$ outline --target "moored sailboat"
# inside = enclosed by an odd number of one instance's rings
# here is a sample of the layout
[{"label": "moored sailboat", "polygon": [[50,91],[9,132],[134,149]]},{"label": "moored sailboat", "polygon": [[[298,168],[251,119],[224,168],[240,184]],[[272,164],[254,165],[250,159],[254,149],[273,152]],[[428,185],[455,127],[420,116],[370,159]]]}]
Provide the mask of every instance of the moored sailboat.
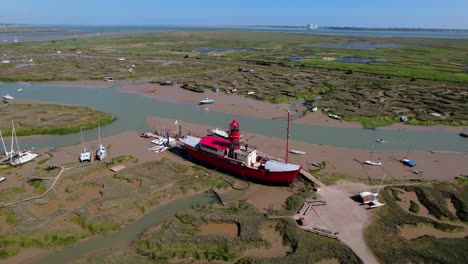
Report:
[{"label": "moored sailboat", "polygon": [[107,153],[106,149],[101,143],[100,124],[99,126],[98,124],[98,130],[99,142],[99,146],[97,151],[96,152],[96,158],[99,160],[103,160],[105,157]]},{"label": "moored sailboat", "polygon": [[[0,131],[0,134],[6,157],[6,162],[7,162],[14,166],[20,165],[30,161],[37,157],[40,154],[34,153],[31,151],[24,151],[20,150],[19,145],[13,120],[12,121],[12,126],[11,145],[10,152],[7,151],[5,144],[3,140],[3,137]],[[16,144],[16,151],[14,148],[15,142]]]},{"label": "moored sailboat", "polygon": [[91,161],[91,156],[90,152],[86,150],[84,143],[84,140],[81,128],[80,130],[82,141],[83,149],[81,153],[80,154],[80,162],[89,161]]}]

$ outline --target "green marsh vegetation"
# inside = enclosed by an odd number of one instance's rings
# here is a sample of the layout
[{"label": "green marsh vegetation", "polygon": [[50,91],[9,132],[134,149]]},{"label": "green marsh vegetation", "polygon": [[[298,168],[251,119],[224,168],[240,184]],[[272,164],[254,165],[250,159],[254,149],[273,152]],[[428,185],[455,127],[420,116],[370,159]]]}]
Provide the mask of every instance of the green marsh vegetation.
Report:
[{"label": "green marsh vegetation", "polygon": [[[360,121],[366,128],[387,125],[398,121],[396,112],[408,116],[410,125],[468,125],[468,111],[464,106],[468,100],[466,85],[468,81],[466,65],[468,54],[468,39],[408,38],[392,38],[357,36],[337,36],[302,34],[292,34],[265,32],[187,32],[180,31],[145,34],[1,45],[1,52],[11,55],[13,63],[16,56],[34,57],[37,65],[16,69],[13,64],[1,66],[0,81],[26,81],[102,79],[106,76],[112,76],[116,79],[149,79],[155,81],[170,79],[179,84],[184,84],[194,90],[218,87],[222,90],[236,88],[242,94],[254,90],[253,98],[277,103],[305,99],[307,107],[330,107],[332,111],[348,120]],[[238,65],[255,72],[238,72]],[[128,72],[127,65],[136,65],[134,72]],[[120,57],[126,57],[123,63],[116,60]],[[376,60],[365,64],[359,60]],[[63,54],[55,54],[54,50],[61,50]],[[341,62],[343,58],[353,62]]]},{"label": "green marsh vegetation", "polygon": [[95,128],[98,124],[103,125],[110,123],[117,118],[111,114],[85,107],[48,104],[8,104],[1,105],[0,122],[0,126],[3,130],[2,133],[5,137],[11,135],[11,130],[5,128],[11,128],[11,120],[15,121],[16,134],[19,136],[47,134],[57,134],[59,135],[73,133],[81,130],[79,128],[86,129]]},{"label": "green marsh vegetation", "polygon": [[[234,263],[308,263],[315,262],[325,259],[336,259],[340,262],[351,263],[361,263],[357,256],[347,247],[339,241],[305,232],[297,228],[296,223],[291,219],[270,220],[245,201],[240,202],[227,208],[214,208],[208,207],[196,208],[182,212],[159,227],[144,233],[136,244],[139,253],[159,263],[167,263],[189,258],[203,262],[210,261],[226,261]],[[285,252],[285,256],[268,258],[244,257],[244,252],[250,248],[271,248],[271,242],[265,240],[260,232],[261,226],[270,225],[282,238],[282,243],[290,248],[290,252]],[[211,223],[225,223],[237,226],[238,230],[237,236],[231,237],[218,234],[210,234],[200,235],[200,226]]]},{"label": "green marsh vegetation", "polygon": [[[468,245],[465,238],[439,238],[421,231],[421,236],[410,240],[403,237],[400,229],[404,226],[412,226],[416,231],[424,226],[429,226],[449,234],[456,232],[462,232],[468,222],[468,185],[457,185],[449,183],[434,183],[430,184],[385,187],[379,198],[387,204],[376,211],[377,215],[374,222],[365,230],[365,236],[370,248],[382,263],[394,263],[399,262],[403,259],[416,263],[422,262],[429,263],[464,263],[468,256]],[[427,209],[432,218],[418,214],[420,209],[415,200],[411,202],[409,208],[403,209],[398,203],[403,192],[415,192],[419,203]],[[456,212],[451,211],[448,206],[449,201],[453,204]]]}]

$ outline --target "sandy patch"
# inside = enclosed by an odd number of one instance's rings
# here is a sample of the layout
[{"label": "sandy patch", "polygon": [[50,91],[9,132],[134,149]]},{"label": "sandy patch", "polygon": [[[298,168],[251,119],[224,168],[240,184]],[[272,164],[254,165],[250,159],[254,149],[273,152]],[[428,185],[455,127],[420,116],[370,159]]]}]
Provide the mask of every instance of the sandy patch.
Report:
[{"label": "sandy patch", "polygon": [[407,192],[403,190],[399,189],[397,189],[403,192],[398,195],[398,196],[401,200],[402,201],[397,201],[397,204],[402,208],[409,213],[413,214],[415,214],[409,211],[410,205],[410,201],[414,201],[419,207],[419,211],[416,215],[432,219],[437,221],[438,219],[429,213],[428,209],[423,205],[420,203],[418,198],[415,192]]},{"label": "sandy patch", "polygon": [[29,263],[35,263],[39,259],[46,256],[52,252],[52,249],[47,249],[28,247],[30,248],[21,248],[19,253],[15,256],[14,256],[10,258],[0,260],[2,264],[16,264],[20,263],[24,264]]},{"label": "sandy patch", "polygon": [[452,199],[446,199],[447,205],[447,209],[448,207],[449,212],[456,216],[457,210],[451,200]]},{"label": "sandy patch", "polygon": [[200,231],[199,233],[204,236],[209,235],[219,235],[224,236],[230,238],[235,238],[238,236],[239,230],[238,225],[233,223],[208,223],[210,224],[205,224],[200,226]]},{"label": "sandy patch", "polygon": [[463,238],[468,235],[468,233],[465,229],[463,232],[444,232],[436,228],[429,224],[418,224],[417,226],[411,225],[404,225],[400,227],[400,235],[404,238],[408,240],[416,239],[416,238],[427,235],[429,236],[433,236],[437,238]]},{"label": "sandy patch", "polygon": [[267,241],[271,243],[271,247],[267,248],[255,248],[247,249],[244,254],[244,257],[267,258],[283,257],[287,255],[292,250],[290,246],[283,245],[283,240],[282,236],[279,232],[275,230],[273,223],[268,223],[262,227],[261,232],[263,240]]},{"label": "sandy patch", "polygon": [[64,206],[63,202],[64,201],[55,199],[53,200],[49,200],[46,204],[38,205],[33,205],[32,210],[35,214],[36,215],[41,218],[45,218],[50,215],[59,210],[60,208]]},{"label": "sandy patch", "polygon": [[142,48],[147,47],[146,43],[135,43],[137,44],[132,44],[127,47],[138,48]]},{"label": "sandy patch", "polygon": [[93,199],[102,197],[103,193],[102,191],[103,187],[104,186],[96,185],[84,185],[78,190],[69,195],[65,201],[65,206],[68,210],[73,209],[79,208],[83,206]]},{"label": "sandy patch", "polygon": [[250,183],[249,192],[239,198],[240,200],[245,199],[251,204],[261,211],[266,212],[270,207],[274,210],[282,210],[284,206],[286,199],[293,194],[289,187],[278,187],[268,186]]},{"label": "sandy patch", "polygon": [[0,233],[2,232],[10,229],[10,225],[7,223],[6,218],[7,217],[1,216],[0,217]]},{"label": "sandy patch", "polygon": [[336,61],[337,60],[336,57],[322,57],[322,60],[329,61]]}]

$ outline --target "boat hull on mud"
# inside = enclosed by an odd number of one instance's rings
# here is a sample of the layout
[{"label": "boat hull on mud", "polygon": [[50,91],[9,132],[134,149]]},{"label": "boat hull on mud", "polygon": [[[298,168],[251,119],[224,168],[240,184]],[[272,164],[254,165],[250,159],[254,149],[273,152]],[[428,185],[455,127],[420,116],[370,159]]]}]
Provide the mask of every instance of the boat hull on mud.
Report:
[{"label": "boat hull on mud", "polygon": [[299,169],[292,171],[285,171],[275,172],[264,169],[260,169],[252,168],[247,167],[235,160],[223,157],[205,154],[201,151],[187,146],[185,148],[188,154],[197,160],[204,164],[212,166],[218,169],[222,169],[226,171],[234,173],[242,178],[244,178],[254,182],[259,182],[274,185],[288,185],[292,183],[296,178],[300,171],[302,167],[299,167]]}]

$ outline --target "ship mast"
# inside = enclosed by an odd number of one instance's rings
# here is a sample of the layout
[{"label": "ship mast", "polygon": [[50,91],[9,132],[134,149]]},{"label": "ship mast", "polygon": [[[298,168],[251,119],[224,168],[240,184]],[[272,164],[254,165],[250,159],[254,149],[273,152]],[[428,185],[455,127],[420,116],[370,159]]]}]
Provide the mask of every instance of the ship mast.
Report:
[{"label": "ship mast", "polygon": [[287,132],[286,149],[286,157],[285,159],[287,164],[288,162],[289,145],[290,129],[290,111],[288,111],[287,128]]}]

